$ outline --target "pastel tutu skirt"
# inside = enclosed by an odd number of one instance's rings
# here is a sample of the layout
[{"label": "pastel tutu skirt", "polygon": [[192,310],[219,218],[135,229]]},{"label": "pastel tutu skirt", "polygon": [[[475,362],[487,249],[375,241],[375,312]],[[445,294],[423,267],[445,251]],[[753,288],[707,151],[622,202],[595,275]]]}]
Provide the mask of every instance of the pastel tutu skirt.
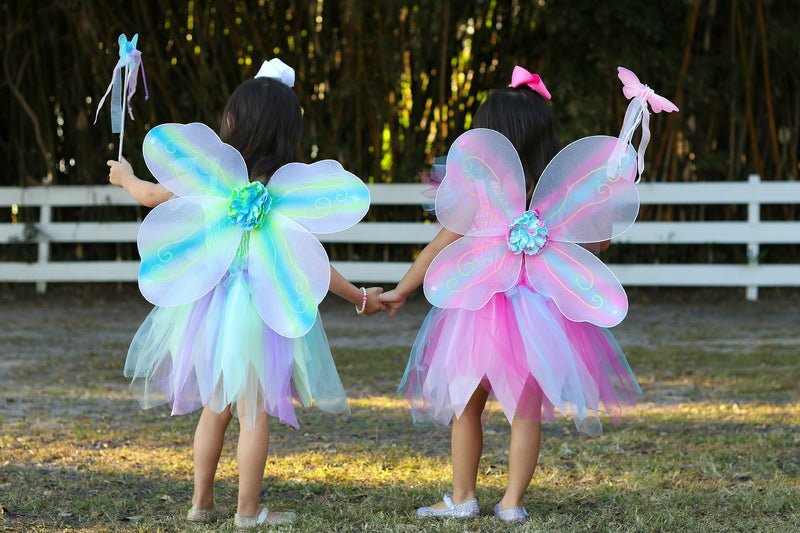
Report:
[{"label": "pastel tutu skirt", "polygon": [[189,413],[207,405],[219,413],[231,405],[238,416],[251,424],[262,410],[297,429],[298,424],[294,408],[294,400],[307,407],[315,403],[321,410],[336,413],[350,412],[344,391],[336,369],[320,317],[305,336],[293,339],[281,336],[266,326],[258,314],[251,297],[246,270],[233,268],[211,292],[191,304],[177,307],[155,307],[137,331],[129,349],[124,374],[131,379],[131,390],[143,409],[167,403],[174,415]]},{"label": "pastel tutu skirt", "polygon": [[606,414],[616,423],[624,407],[634,404],[641,394],[641,389],[622,351],[609,331],[589,323],[571,321],[563,317],[553,301],[536,292],[523,282],[510,291],[494,295],[483,308],[476,310],[433,308],[427,316],[412,347],[410,358],[398,391],[407,395],[415,421],[430,419],[447,425],[454,416],[459,417],[477,388],[483,385],[498,402],[509,422],[515,417],[552,420],[556,411],[572,417],[578,429],[591,435],[602,432],[599,415]]}]

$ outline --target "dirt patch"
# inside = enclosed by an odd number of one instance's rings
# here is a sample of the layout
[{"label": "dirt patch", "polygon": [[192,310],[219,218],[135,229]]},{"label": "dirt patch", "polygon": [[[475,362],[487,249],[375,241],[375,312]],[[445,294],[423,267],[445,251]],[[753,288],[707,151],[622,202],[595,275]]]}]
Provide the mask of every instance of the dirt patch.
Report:
[{"label": "dirt patch", "polygon": [[[95,408],[86,405],[93,402],[86,392],[87,386],[105,387],[109,395],[125,404],[127,397],[121,373],[130,339],[152,307],[134,292],[110,290],[106,293],[87,295],[65,292],[39,296],[23,291],[4,296],[0,310],[0,342],[5,349],[0,364],[0,406],[6,416],[22,416],[37,411],[58,411],[79,415]],[[753,303],[742,300],[720,302],[660,303],[633,303],[626,321],[613,331],[630,358],[633,368],[638,373],[636,353],[653,350],[742,354],[773,347],[784,352],[800,354],[800,306],[796,300],[763,300]],[[322,304],[321,312],[333,350],[361,350],[396,349],[400,354],[410,346],[430,306],[420,295],[411,299],[396,317],[390,319],[383,315],[367,318],[356,317],[351,306],[331,296]],[[689,378],[652,383],[644,376],[649,401],[671,402],[696,398],[697,381]]]}]

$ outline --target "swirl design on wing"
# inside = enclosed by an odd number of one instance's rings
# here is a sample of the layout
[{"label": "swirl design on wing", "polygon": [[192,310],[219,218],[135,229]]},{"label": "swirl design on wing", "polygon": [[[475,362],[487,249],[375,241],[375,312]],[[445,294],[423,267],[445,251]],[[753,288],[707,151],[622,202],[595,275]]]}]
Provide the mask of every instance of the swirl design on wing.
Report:
[{"label": "swirl design on wing", "polygon": [[[221,166],[219,157],[192,144],[186,142],[185,135],[181,130],[173,130],[167,128],[151,130],[149,142],[153,145],[160,146],[163,152],[158,159],[167,159],[166,163],[172,170],[175,176],[184,183],[202,191],[207,194],[214,195],[220,192],[208,186],[211,183],[222,180],[227,190],[233,188],[231,177]],[[203,176],[207,179],[197,180],[197,176]]]},{"label": "swirl design on wing", "polygon": [[[203,256],[202,251],[196,254],[194,258],[185,262],[179,269],[169,270],[165,267],[175,259],[175,253],[180,253],[176,249],[181,247],[179,245],[197,237],[204,228],[198,228],[181,239],[169,242],[159,247],[155,255],[160,263],[154,264],[149,267],[153,273],[150,277],[152,282],[161,283],[173,280],[179,277],[189,270],[200,261]],[[166,271],[171,273],[165,276]]]},{"label": "swirl design on wing", "polygon": [[[568,224],[576,217],[588,208],[608,202],[614,194],[614,189],[606,182],[615,183],[621,178],[621,173],[616,174],[616,179],[607,176],[603,172],[604,179],[596,185],[596,190],[599,196],[598,200],[584,203],[567,218],[559,223],[549,227],[551,230],[555,230]],[[591,176],[596,175],[608,167],[606,166],[601,166],[589,172],[574,182],[569,186],[559,207],[548,215],[546,220],[550,220],[563,210],[568,203],[574,188],[580,183]]]},{"label": "swirl design on wing", "polygon": [[[295,261],[292,251],[289,247],[285,239],[276,235],[276,232],[267,230],[269,233],[269,243],[271,248],[272,270],[279,273],[278,252],[275,241],[279,239],[283,254],[282,257],[287,259],[288,265],[291,269],[288,275],[289,279],[296,278],[293,286],[297,294],[297,300],[293,302],[290,301],[285,290],[278,290],[281,299],[288,309],[297,314],[302,314],[308,310],[308,303],[306,299],[310,291],[310,285],[308,280],[304,273],[298,266]],[[265,231],[260,229],[258,231]]]},{"label": "swirl design on wing", "polygon": [[[492,187],[494,192],[491,198],[498,202],[502,208],[507,209],[505,195],[496,193],[501,189],[501,180],[492,167],[483,159],[477,156],[469,156],[464,159],[462,163],[462,169],[466,175],[475,186],[479,183],[485,183],[487,180],[481,180],[478,175],[478,167],[471,161],[477,161],[491,174],[492,180],[489,182]],[[500,226],[506,223],[493,208],[492,201],[487,202],[489,207],[488,213],[492,220]],[[489,193],[488,188],[485,188],[483,196],[474,192],[462,187],[462,190],[468,195],[479,200],[485,199],[489,199]],[[485,203],[481,202],[482,206]]]},{"label": "swirl design on wing", "polygon": [[446,285],[449,292],[454,293],[462,292],[471,288],[485,281],[493,276],[500,271],[511,253],[504,253],[501,259],[494,269],[478,279],[472,281],[463,287],[458,288],[458,284],[465,278],[469,277],[474,272],[474,261],[468,258],[469,256],[478,255],[483,251],[496,245],[496,241],[492,241],[470,250],[459,256],[456,265],[456,269],[461,278],[452,277],[447,280]]},{"label": "swirl design on wing", "polygon": [[[595,280],[593,273],[585,265],[557,247],[548,247],[548,253],[541,255],[547,270],[551,277],[556,280],[561,287],[590,309],[597,310],[601,309],[605,303],[603,297],[594,290]],[[557,252],[583,271],[584,275],[576,274],[575,279],[575,283],[582,292],[591,292],[594,294],[579,294],[574,291],[564,283],[560,275],[556,274],[552,269],[548,259],[552,249]]]},{"label": "swirl design on wing", "polygon": [[332,209],[332,203],[330,199],[326,197],[321,197],[314,202],[314,206],[315,210],[320,211],[320,214],[314,218],[320,219],[325,217],[329,215]]},{"label": "swirl design on wing", "polygon": [[[172,140],[166,140],[162,145],[165,152],[169,154],[173,154],[177,152],[176,143]],[[153,140],[152,142],[154,143],[157,141]]]},{"label": "swirl design on wing", "polygon": [[[307,219],[322,219],[330,216],[334,209],[341,206],[345,207],[351,198],[350,191],[339,185],[306,185],[308,186],[296,187],[284,190],[282,195],[274,197],[275,202],[279,202],[285,198],[289,197],[300,191],[311,191],[318,192],[319,196],[314,201],[314,208],[316,212],[312,216],[303,210],[302,214],[302,218]],[[299,210],[295,210],[282,208],[282,212],[288,217],[298,216]]]}]

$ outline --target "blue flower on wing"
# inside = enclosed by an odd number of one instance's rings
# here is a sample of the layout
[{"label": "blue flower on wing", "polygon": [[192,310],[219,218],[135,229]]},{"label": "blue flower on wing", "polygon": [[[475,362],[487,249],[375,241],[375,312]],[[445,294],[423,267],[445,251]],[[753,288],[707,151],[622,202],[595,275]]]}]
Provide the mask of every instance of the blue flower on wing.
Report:
[{"label": "blue flower on wing", "polygon": [[539,213],[535,210],[533,211],[529,210],[509,223],[508,246],[511,251],[516,254],[537,255],[545,245],[547,241],[548,230],[544,223],[539,217]]},{"label": "blue flower on wing", "polygon": [[235,224],[244,231],[250,231],[261,226],[263,224],[265,217],[271,206],[272,200],[267,189],[262,183],[255,181],[243,187],[235,189],[231,194],[228,212],[229,217],[234,220]]}]

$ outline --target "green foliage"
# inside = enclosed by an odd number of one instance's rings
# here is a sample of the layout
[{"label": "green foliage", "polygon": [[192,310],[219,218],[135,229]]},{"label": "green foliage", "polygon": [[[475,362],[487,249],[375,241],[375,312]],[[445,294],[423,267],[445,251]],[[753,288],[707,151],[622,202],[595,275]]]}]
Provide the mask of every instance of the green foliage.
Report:
[{"label": "green foliage", "polygon": [[9,132],[0,141],[3,185],[40,183],[41,179],[63,183],[103,183],[105,159],[115,157],[115,138],[109,133],[107,109],[93,127],[94,110],[116,59],[116,36],[138,31],[152,97],[147,103],[139,93],[133,105],[137,119],[126,127],[126,152],[141,168],[140,143],[147,129],[158,123],[200,121],[215,127],[227,97],[238,83],[253,75],[262,60],[277,55],[297,69],[297,92],[305,111],[304,155],[309,159],[333,157],[369,181],[411,181],[470,124],[472,114],[490,89],[507,85],[514,63],[539,71],[553,92],[561,139],[567,141],[591,133],[616,134],[626,105],[614,69],[621,63],[681,107],[680,115],[655,117],[647,171],[649,180],[739,179],[754,171],[769,179],[797,179],[800,126],[800,41],[793,21],[800,7],[799,0],[738,2],[675,1],[646,4],[633,0],[559,2],[391,0],[376,2],[341,0],[299,2],[295,0],[217,2],[160,0],[153,2],[45,1],[3,3],[3,82],[0,86],[0,118]]}]

